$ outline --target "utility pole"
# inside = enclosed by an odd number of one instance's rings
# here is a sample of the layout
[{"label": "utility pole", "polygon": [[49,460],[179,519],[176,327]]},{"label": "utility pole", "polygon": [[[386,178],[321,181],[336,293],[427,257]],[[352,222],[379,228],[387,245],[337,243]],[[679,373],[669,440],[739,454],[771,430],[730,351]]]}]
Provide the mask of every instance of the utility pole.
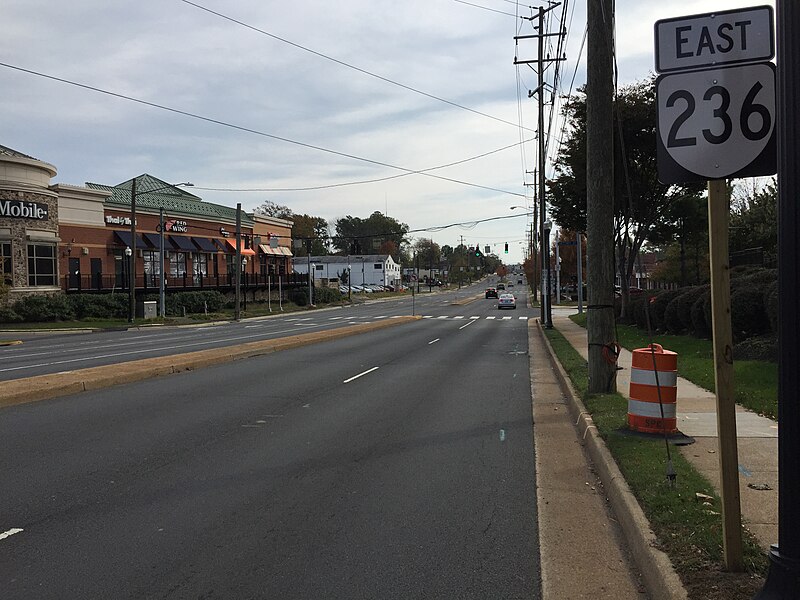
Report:
[{"label": "utility pole", "polygon": [[616,364],[609,363],[603,356],[604,346],[615,341],[614,324],[614,291],[613,204],[613,155],[612,151],[613,129],[613,28],[614,16],[612,0],[589,0],[587,13],[588,29],[586,104],[587,108],[587,223],[588,311],[587,322],[588,344],[588,392],[593,393],[606,393],[616,391]]},{"label": "utility pole", "polygon": [[800,260],[800,241],[797,224],[800,217],[800,208],[795,200],[800,192],[800,179],[797,170],[800,154],[796,142],[800,134],[800,122],[797,115],[800,110],[800,41],[796,34],[800,24],[800,6],[792,0],[776,0],[777,56],[777,72],[776,119],[780,124],[777,135],[778,157],[778,251],[779,261],[778,284],[778,317],[780,325],[778,336],[778,420],[780,424],[778,434],[778,544],[771,547],[769,570],[764,588],[756,597],[760,600],[788,600],[796,596],[800,585],[800,481],[800,463],[797,458],[800,447],[800,394],[797,387],[800,383],[800,372],[797,368],[795,344],[800,331],[800,317],[792,300],[796,295],[800,282],[797,265]]},{"label": "utility pole", "polygon": [[538,33],[533,35],[515,36],[515,40],[536,38],[538,42],[538,56],[536,60],[519,60],[516,56],[513,64],[524,64],[537,63],[538,78],[537,89],[529,92],[529,97],[538,94],[538,169],[539,228],[541,253],[543,269],[547,265],[548,271],[547,282],[542,277],[541,294],[541,322],[545,327],[552,328],[552,318],[549,295],[550,291],[549,274],[549,249],[546,245],[544,230],[546,217],[545,178],[545,159],[544,96],[545,81],[544,77],[545,63],[564,61],[564,57],[544,57],[544,38],[551,36],[562,36],[566,32],[544,33],[544,15],[561,4],[560,2],[553,2],[546,8],[538,7],[537,26]]},{"label": "utility pole", "polygon": [[236,248],[234,265],[235,281],[235,320],[239,321],[241,317],[241,272],[242,268],[241,263],[241,203],[237,203],[236,214],[236,230],[235,234],[236,244]]},{"label": "utility pole", "polygon": [[580,231],[576,232],[577,254],[577,281],[578,285],[577,289],[578,299],[578,310],[579,314],[583,314],[583,285],[582,262],[582,243],[583,235]]}]

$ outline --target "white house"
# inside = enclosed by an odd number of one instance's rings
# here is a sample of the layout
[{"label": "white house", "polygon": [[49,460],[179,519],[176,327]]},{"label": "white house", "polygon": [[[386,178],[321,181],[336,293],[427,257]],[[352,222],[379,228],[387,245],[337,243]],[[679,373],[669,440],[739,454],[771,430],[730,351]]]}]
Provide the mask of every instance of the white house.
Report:
[{"label": "white house", "polygon": [[[326,282],[341,281],[343,273],[349,272],[351,276],[351,283],[355,285],[369,284],[386,285],[398,284],[401,278],[400,265],[393,260],[391,255],[381,255],[324,256],[311,256],[310,260],[317,286],[321,280],[326,280]],[[304,274],[308,274],[308,257],[296,257],[293,262],[294,272]]]}]

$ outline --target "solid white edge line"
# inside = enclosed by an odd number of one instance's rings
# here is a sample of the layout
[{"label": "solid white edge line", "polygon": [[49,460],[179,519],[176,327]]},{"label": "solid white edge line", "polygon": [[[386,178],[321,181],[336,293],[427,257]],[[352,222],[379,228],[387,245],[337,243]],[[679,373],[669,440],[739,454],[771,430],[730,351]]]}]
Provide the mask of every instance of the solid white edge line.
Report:
[{"label": "solid white edge line", "polygon": [[6,531],[1,534],[0,535],[0,540],[2,540],[14,535],[23,531],[23,529],[19,528],[13,528],[11,529]]},{"label": "solid white edge line", "polygon": [[350,378],[343,381],[343,385],[350,382],[361,377],[378,369],[380,367],[376,366],[363,372]]},{"label": "solid white edge line", "polygon": [[439,339],[441,338],[437,338],[433,340],[429,342],[428,341],[428,345],[434,344],[435,343],[441,340]]}]

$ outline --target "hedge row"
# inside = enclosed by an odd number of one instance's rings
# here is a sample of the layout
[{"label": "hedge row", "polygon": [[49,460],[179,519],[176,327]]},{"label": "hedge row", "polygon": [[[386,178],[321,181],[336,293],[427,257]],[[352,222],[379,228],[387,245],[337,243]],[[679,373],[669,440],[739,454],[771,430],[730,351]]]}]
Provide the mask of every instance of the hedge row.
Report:
[{"label": "hedge row", "polygon": [[[653,290],[632,298],[623,322],[632,323],[643,329],[650,328],[654,331],[676,334],[689,334],[702,338],[708,338],[712,331],[710,285],[703,285],[664,291]],[[731,318],[734,342],[771,333],[776,334],[778,325],[777,270],[748,266],[731,269]],[[618,314],[621,300],[617,298]]]},{"label": "hedge row", "polygon": [[[10,323],[19,322],[47,322],[92,319],[110,319],[127,318],[129,309],[129,296],[125,294],[83,294],[67,295],[59,294],[50,296],[32,296],[21,299],[6,308],[0,308],[0,322]],[[187,313],[202,313],[206,310],[213,313],[227,304],[226,296],[217,291],[195,291],[170,294],[165,297],[165,308],[168,316],[183,314],[184,306]],[[158,300],[158,295],[148,295],[145,300]]]},{"label": "hedge row", "polygon": [[[342,301],[342,295],[338,289],[321,287],[323,288],[314,287],[314,302],[317,304],[326,304]],[[309,301],[308,293],[309,288],[307,287],[295,288],[289,293],[289,300],[299,306],[306,306]]]}]

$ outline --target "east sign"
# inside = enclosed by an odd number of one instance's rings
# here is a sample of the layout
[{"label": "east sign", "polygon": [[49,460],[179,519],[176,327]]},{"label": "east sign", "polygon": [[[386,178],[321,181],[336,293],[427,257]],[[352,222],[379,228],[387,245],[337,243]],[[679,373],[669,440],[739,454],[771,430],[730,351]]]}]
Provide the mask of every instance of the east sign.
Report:
[{"label": "east sign", "polygon": [[771,60],[774,56],[773,11],[769,5],[750,8],[680,17],[657,21],[655,27],[656,59],[656,72],[663,73],[707,67]]}]

